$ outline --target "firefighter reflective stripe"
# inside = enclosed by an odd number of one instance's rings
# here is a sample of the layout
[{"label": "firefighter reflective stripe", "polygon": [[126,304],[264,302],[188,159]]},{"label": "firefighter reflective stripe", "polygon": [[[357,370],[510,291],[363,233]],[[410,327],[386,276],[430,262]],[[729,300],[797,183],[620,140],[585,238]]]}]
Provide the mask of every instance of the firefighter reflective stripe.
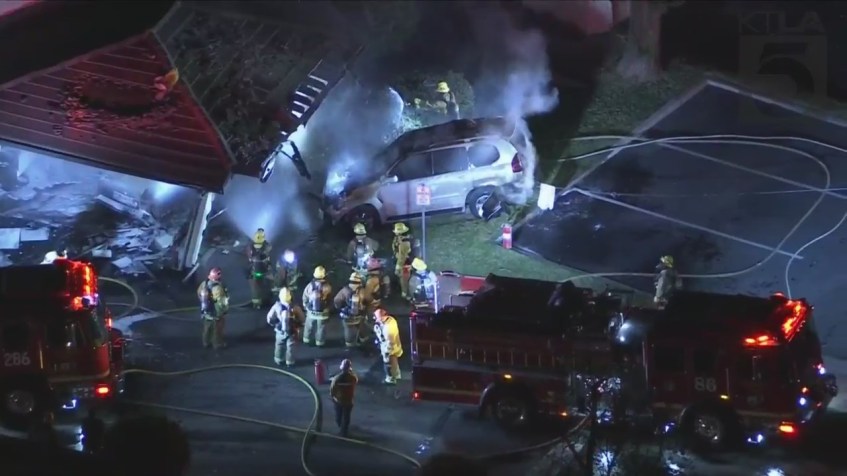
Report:
[{"label": "firefighter reflective stripe", "polygon": [[362,295],[363,293],[361,288],[354,290],[350,297],[348,305],[349,311],[352,316],[357,316],[361,314],[362,308]]}]

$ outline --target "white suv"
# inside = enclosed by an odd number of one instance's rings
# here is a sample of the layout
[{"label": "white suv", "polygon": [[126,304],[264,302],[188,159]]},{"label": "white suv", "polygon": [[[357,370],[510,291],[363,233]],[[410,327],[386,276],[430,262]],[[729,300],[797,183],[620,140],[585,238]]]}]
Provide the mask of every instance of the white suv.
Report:
[{"label": "white suv", "polygon": [[363,222],[370,228],[380,224],[420,216],[423,207],[417,205],[417,188],[424,183],[431,191],[431,204],[425,208],[427,212],[467,211],[476,217],[484,218],[483,204],[495,193],[500,197],[510,196],[512,188],[524,187],[525,150],[529,138],[516,124],[503,118],[484,118],[472,120],[458,120],[405,133],[370,161],[371,173],[357,176],[347,171],[334,183],[332,179],[328,181],[324,199],[324,211],[333,224]]}]

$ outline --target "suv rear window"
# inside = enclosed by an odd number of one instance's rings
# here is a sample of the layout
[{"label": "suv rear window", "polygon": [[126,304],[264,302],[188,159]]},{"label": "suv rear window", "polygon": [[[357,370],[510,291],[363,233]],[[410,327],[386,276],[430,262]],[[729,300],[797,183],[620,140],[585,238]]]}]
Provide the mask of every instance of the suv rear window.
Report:
[{"label": "suv rear window", "polygon": [[477,144],[472,146],[471,146],[468,152],[470,164],[474,167],[483,167],[493,165],[500,157],[499,150],[494,146],[490,144]]}]

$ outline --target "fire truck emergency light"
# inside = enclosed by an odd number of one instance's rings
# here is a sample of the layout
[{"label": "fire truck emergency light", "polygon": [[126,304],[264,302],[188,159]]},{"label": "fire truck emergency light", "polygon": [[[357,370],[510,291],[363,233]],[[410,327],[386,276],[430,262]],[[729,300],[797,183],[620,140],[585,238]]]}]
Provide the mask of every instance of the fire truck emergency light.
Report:
[{"label": "fire truck emergency light", "polygon": [[[790,300],[785,303],[785,307],[789,309],[789,314],[781,324],[780,329],[786,341],[791,341],[802,328],[806,321],[808,310],[808,306],[803,302]],[[743,343],[747,346],[767,347],[780,345],[779,341],[773,336],[769,334],[763,334],[758,336],[745,338]]]},{"label": "fire truck emergency light", "polygon": [[65,262],[69,265],[66,271],[71,286],[67,296],[71,298],[70,309],[74,311],[82,310],[96,304],[97,294],[97,285],[95,275],[90,264],[76,261],[66,260],[62,260],[58,262]]}]

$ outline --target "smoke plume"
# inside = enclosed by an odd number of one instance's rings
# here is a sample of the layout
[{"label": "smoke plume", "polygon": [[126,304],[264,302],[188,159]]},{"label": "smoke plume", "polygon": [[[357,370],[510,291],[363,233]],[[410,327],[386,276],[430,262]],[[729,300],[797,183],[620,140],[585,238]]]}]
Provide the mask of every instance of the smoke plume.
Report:
[{"label": "smoke plume", "polygon": [[545,39],[540,31],[519,27],[510,13],[497,4],[493,3],[473,3],[465,7],[475,39],[473,49],[483,52],[479,76],[474,84],[477,116],[505,116],[516,121],[525,141],[522,152],[527,159],[525,179],[521,196],[509,196],[510,201],[522,203],[531,196],[534,183],[534,173],[538,159],[525,118],[552,111],[558,104],[558,92],[553,85],[553,78],[550,70]]},{"label": "smoke plume", "polygon": [[[262,184],[256,178],[238,175],[234,176],[221,197],[229,219],[245,235],[252,236],[258,227],[264,228],[268,239],[278,244],[289,245],[310,234],[320,226],[319,203],[308,196],[309,183],[300,176],[295,167],[286,156],[276,157],[274,172],[267,183]],[[307,129],[300,129],[290,136],[298,144],[307,138],[308,133]]]}]

